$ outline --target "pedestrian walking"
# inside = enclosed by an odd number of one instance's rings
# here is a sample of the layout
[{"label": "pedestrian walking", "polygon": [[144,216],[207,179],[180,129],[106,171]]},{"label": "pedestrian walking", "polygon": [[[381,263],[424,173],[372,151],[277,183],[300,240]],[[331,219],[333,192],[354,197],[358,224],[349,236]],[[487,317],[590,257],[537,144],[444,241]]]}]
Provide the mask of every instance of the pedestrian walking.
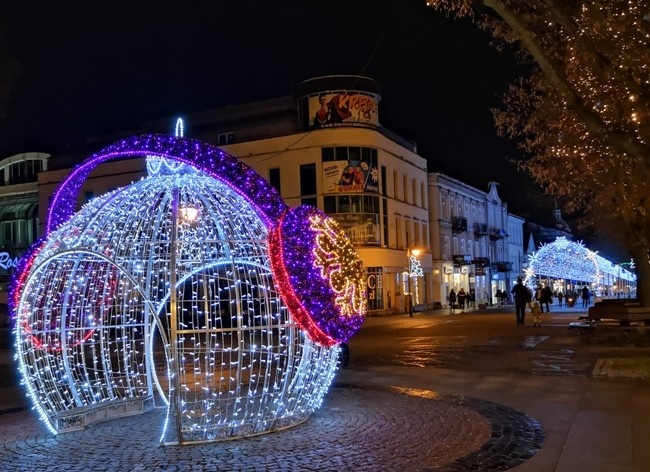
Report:
[{"label": "pedestrian walking", "polygon": [[558,304],[561,308],[563,305],[563,297],[564,297],[562,292],[560,290],[557,295],[558,300]]},{"label": "pedestrian walking", "polygon": [[474,289],[470,289],[468,296],[468,307],[475,308],[475,293]]},{"label": "pedestrian walking", "polygon": [[544,312],[544,305],[546,308],[546,312],[550,313],[550,304],[552,304],[552,292],[550,288],[546,285],[544,285],[544,286],[541,290],[541,294],[540,305],[541,311]]},{"label": "pedestrian walking", "polygon": [[582,306],[584,307],[588,307],[589,305],[589,298],[590,294],[589,293],[589,288],[588,290],[587,286],[584,286],[582,290],[582,302],[583,302]]},{"label": "pedestrian walking", "polygon": [[527,288],[523,284],[522,278],[518,276],[517,282],[514,286],[511,291],[515,302],[516,313],[516,317],[517,325],[524,326],[524,322],[525,316],[526,306],[529,301],[529,292]]},{"label": "pedestrian walking", "polygon": [[539,302],[536,301],[532,304],[531,311],[533,322],[533,326],[540,326],[541,328],[541,317],[542,311]]},{"label": "pedestrian walking", "polygon": [[501,305],[502,301],[502,293],[500,289],[498,289],[495,294],[495,305]]},{"label": "pedestrian walking", "polygon": [[461,313],[464,313],[466,298],[467,300],[467,295],[463,288],[461,287],[458,292],[457,297],[457,298],[460,310],[461,308]]},{"label": "pedestrian walking", "polygon": [[456,300],[456,294],[453,288],[452,288],[448,296],[449,307],[450,309],[450,313],[454,313]]}]

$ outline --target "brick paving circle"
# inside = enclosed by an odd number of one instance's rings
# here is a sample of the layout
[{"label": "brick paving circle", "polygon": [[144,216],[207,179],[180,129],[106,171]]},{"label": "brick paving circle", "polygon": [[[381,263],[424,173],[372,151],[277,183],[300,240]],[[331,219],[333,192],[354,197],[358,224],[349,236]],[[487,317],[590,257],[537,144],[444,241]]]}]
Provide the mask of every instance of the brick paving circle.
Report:
[{"label": "brick paving circle", "polygon": [[0,468],[3,472],[52,470],[93,471],[317,471],[352,470],[358,471],[439,470],[448,472],[506,470],[532,457],[543,442],[543,431],[537,422],[514,410],[478,399],[455,396],[440,397],[429,391],[393,390],[382,388],[359,388],[338,386],[329,393],[322,408],[306,423],[288,430],[247,439],[187,446],[161,446],[158,442],[165,410],[159,409],[144,415],[118,419],[94,425],[86,430],[53,436],[42,427],[32,412],[20,411],[0,415],[1,460]]}]

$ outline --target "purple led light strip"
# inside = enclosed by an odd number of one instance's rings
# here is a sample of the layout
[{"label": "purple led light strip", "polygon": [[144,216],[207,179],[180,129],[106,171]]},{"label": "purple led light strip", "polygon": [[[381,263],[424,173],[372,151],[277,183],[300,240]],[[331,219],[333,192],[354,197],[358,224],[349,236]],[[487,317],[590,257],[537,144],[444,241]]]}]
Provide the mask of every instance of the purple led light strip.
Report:
[{"label": "purple led light strip", "polygon": [[254,207],[268,226],[277,222],[280,216],[288,207],[281,198],[277,191],[252,169],[236,158],[229,155],[217,147],[198,140],[165,135],[143,135],[130,137],[119,141],[105,148],[78,165],[62,183],[53,197],[48,213],[46,232],[46,236],[64,223],[75,213],[78,192],[89,175],[99,164],[118,158],[131,158],[151,156],[169,159],[189,165],[226,184]]}]

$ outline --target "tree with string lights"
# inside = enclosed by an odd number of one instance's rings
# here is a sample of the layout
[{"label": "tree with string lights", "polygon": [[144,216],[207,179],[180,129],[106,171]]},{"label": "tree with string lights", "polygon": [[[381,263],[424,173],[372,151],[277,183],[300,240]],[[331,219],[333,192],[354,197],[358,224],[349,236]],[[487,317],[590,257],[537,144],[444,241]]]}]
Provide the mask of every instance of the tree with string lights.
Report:
[{"label": "tree with string lights", "polygon": [[543,187],[547,194],[560,198],[566,211],[584,216],[585,222],[624,243],[636,262],[640,282],[638,296],[646,304],[650,304],[650,216],[648,211],[650,170],[650,69],[650,2],[646,0],[609,0],[605,2],[586,2],[573,0],[426,0],[433,9],[461,18],[469,18],[479,27],[492,35],[498,47],[512,46],[530,66],[530,75],[511,85],[503,100],[503,107],[494,111],[497,131],[500,135],[515,138],[526,156],[516,164]]}]

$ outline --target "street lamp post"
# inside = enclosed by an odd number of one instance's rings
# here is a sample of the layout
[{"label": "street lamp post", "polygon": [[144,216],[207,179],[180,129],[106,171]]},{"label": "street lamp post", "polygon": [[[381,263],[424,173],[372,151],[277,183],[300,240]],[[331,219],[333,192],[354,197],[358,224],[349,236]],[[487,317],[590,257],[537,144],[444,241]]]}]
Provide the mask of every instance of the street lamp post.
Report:
[{"label": "street lamp post", "polygon": [[410,243],[407,249],[407,274],[408,290],[407,294],[408,296],[408,300],[409,316],[413,318],[413,313],[412,294],[411,290],[412,286],[412,282],[411,280],[414,275],[417,276],[414,270],[414,260],[420,255],[421,251],[419,248],[412,247]]}]

